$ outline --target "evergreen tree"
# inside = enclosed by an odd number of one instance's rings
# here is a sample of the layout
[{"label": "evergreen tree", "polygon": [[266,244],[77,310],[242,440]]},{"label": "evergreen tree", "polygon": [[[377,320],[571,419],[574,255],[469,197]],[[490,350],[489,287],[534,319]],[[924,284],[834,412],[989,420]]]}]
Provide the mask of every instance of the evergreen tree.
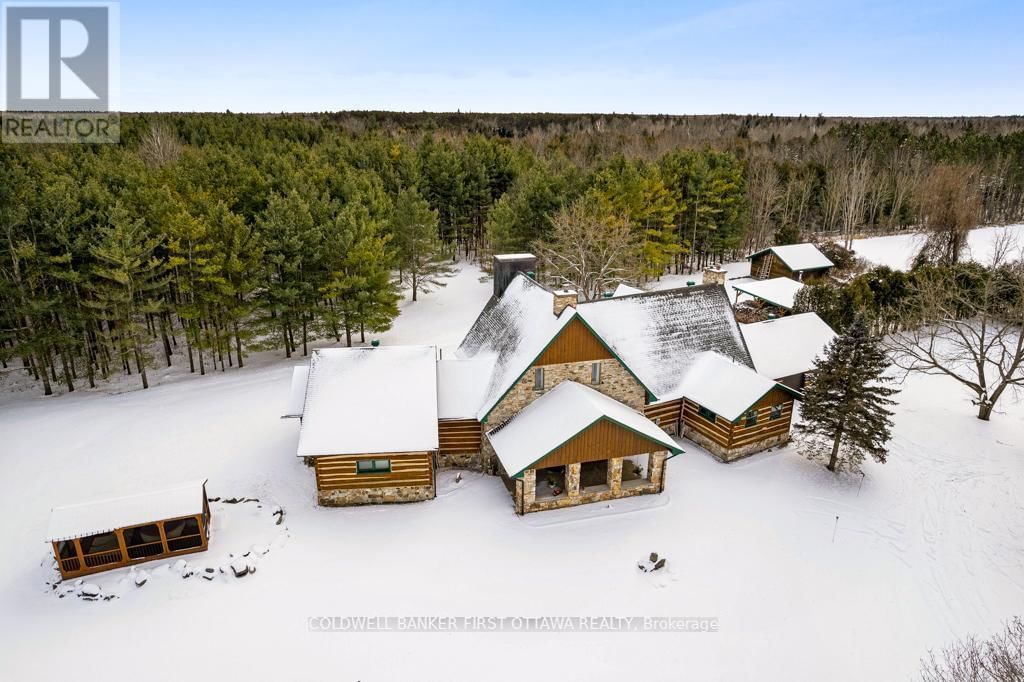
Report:
[{"label": "evergreen tree", "polygon": [[90,284],[95,298],[89,303],[106,322],[123,366],[127,369],[134,358],[144,388],[148,388],[147,366],[151,360],[144,342],[146,331],[145,316],[161,312],[160,294],[168,282],[163,262],[154,255],[161,240],[147,234],[142,219],[133,219],[119,203],[111,211],[108,225],[100,229],[99,241],[92,249],[92,255],[97,261]]},{"label": "evergreen tree", "polygon": [[446,264],[441,243],[437,236],[438,214],[415,190],[403,190],[398,193],[391,223],[398,259],[401,278],[411,286],[412,300],[416,302],[418,292],[428,293],[434,286],[446,286],[441,278],[451,273],[451,268]]},{"label": "evergreen tree", "polygon": [[811,459],[828,459],[827,468],[833,472],[845,469],[857,472],[866,454],[876,461],[885,463],[887,455],[886,445],[890,438],[892,412],[887,407],[896,403],[889,398],[899,391],[885,385],[889,380],[883,375],[889,363],[877,339],[870,336],[865,322],[858,318],[847,333],[836,338],[828,345],[823,356],[816,360],[814,372],[809,379],[801,409],[802,421],[796,428],[807,435],[806,454]]}]

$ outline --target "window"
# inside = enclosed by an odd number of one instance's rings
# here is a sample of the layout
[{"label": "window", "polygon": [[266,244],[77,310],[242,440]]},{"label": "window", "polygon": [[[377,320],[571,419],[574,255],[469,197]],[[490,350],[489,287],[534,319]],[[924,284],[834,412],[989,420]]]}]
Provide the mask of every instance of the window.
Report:
[{"label": "window", "polygon": [[596,385],[601,383],[601,363],[599,362],[592,363],[591,382],[592,384]]},{"label": "window", "polygon": [[119,549],[119,545],[116,534],[111,532],[84,537],[79,540],[83,554],[92,554],[106,552]]},{"label": "window", "polygon": [[202,546],[202,539],[200,534],[198,521],[193,517],[164,522],[164,529],[169,551],[173,551]]},{"label": "window", "polygon": [[539,367],[534,369],[534,390],[540,391],[544,389],[544,369]]},{"label": "window", "polygon": [[756,425],[758,418],[758,414],[756,409],[752,409],[747,412],[745,418],[745,427],[751,427]]},{"label": "window", "polygon": [[164,549],[160,538],[158,526],[154,524],[146,525],[127,529],[123,531],[126,546],[129,557],[133,559],[143,558],[163,553]]},{"label": "window", "polygon": [[712,411],[702,406],[698,406],[698,414],[705,419],[711,422],[715,422],[717,415]]},{"label": "window", "polygon": [[73,558],[77,556],[73,540],[69,540],[67,541],[62,541],[58,542],[58,550],[60,558],[63,559]]},{"label": "window", "polygon": [[366,460],[357,460],[357,473],[363,474],[370,473],[389,473],[391,470],[391,463],[389,459],[370,459]]},{"label": "window", "polygon": [[770,417],[771,420],[776,420],[782,418],[783,405],[781,404],[771,406]]}]

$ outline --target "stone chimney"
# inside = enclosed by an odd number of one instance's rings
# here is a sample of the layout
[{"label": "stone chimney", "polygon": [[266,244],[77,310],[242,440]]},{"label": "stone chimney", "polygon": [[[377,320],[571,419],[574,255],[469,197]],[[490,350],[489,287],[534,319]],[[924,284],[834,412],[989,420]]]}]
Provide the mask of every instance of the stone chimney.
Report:
[{"label": "stone chimney", "polygon": [[509,254],[495,255],[493,261],[493,297],[501,297],[510,283],[520,272],[528,274],[532,277],[537,269],[537,258],[533,254],[523,253],[519,254]]},{"label": "stone chimney", "polygon": [[573,290],[559,290],[554,292],[553,314],[558,317],[566,307],[571,307],[575,308],[578,302],[578,293]]},{"label": "stone chimney", "polygon": [[711,267],[706,267],[703,272],[703,284],[710,284],[725,285],[726,281],[726,271],[718,266],[713,266]]}]

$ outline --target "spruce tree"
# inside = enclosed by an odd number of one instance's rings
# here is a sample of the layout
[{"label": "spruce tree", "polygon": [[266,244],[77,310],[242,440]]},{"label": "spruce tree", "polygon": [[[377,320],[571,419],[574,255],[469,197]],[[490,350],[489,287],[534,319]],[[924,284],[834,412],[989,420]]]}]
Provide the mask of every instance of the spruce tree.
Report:
[{"label": "spruce tree", "polygon": [[834,339],[827,347],[823,356],[816,360],[814,372],[809,379],[801,409],[802,421],[796,428],[809,436],[805,443],[807,456],[811,459],[828,460],[827,469],[834,472],[845,469],[857,472],[866,454],[883,464],[887,456],[886,445],[890,438],[893,414],[887,407],[896,403],[889,398],[898,390],[885,385],[889,380],[884,373],[889,364],[877,338],[871,337],[863,319],[858,318],[846,333]]}]

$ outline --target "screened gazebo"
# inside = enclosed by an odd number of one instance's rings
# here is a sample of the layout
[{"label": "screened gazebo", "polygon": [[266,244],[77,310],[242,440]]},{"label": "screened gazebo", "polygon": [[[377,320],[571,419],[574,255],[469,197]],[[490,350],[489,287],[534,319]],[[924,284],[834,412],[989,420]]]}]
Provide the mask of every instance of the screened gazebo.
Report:
[{"label": "screened gazebo", "polygon": [[48,536],[62,577],[68,579],[148,561],[202,551],[208,548],[210,515],[204,480],[158,491],[54,508],[51,514]]}]

